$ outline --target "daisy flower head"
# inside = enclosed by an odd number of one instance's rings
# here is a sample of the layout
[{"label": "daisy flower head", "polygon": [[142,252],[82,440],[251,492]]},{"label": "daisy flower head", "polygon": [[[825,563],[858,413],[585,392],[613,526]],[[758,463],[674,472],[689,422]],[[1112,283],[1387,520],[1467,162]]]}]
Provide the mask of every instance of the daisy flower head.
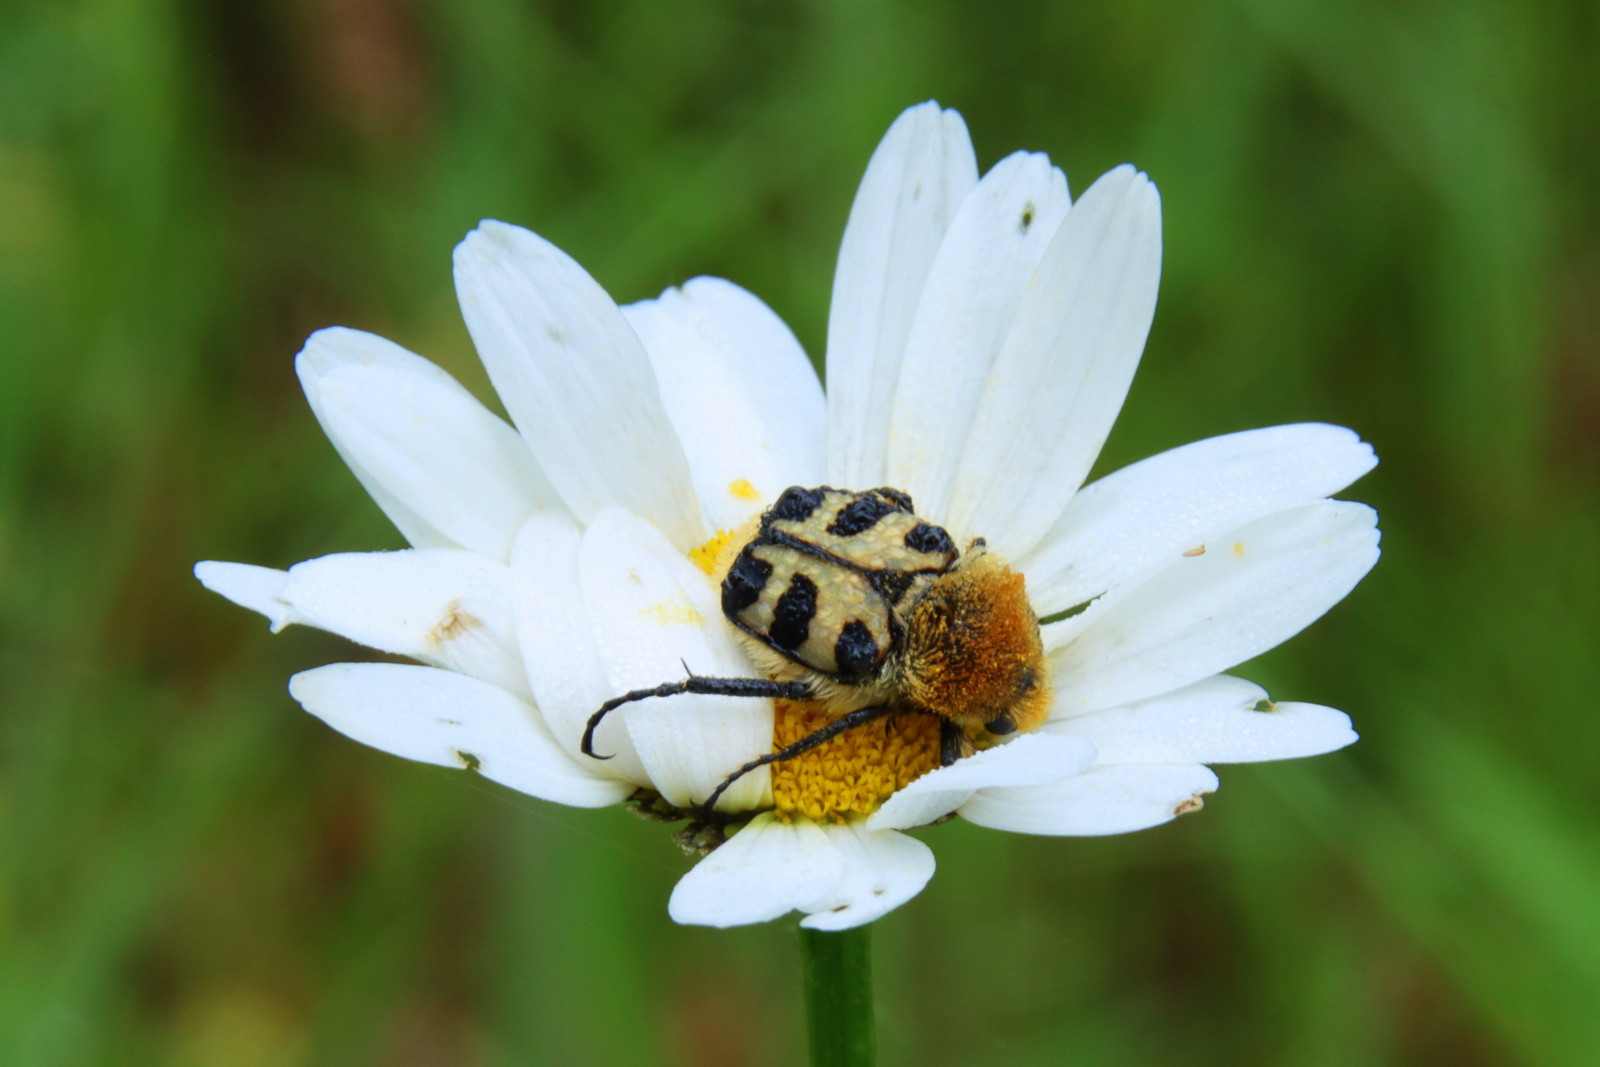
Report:
[{"label": "daisy flower head", "polygon": [[1161,257],[1159,195],[1143,173],[1120,166],[1076,197],[1044,155],[1016,152],[980,176],[962,118],[929,102],[902,113],[873,155],[849,216],[834,284],[823,389],[793,334],[757,297],[725,280],[703,277],[621,309],[577,263],[533,232],[486,221],[455,250],[455,281],[466,325],[513,425],[500,420],[436,365],[374,335],[337,327],[313,334],[296,363],[311,409],[347,464],[413,548],[326,556],[282,570],[210,561],[195,568],[203,584],[281,626],[308,623],[418,663],[339,663],[296,674],[289,691],[310,712],[356,740],[411,759],[465,768],[538,798],[583,807],[629,802],[642,814],[689,820],[681,839],[711,851],[677,885],[668,909],[679,922],[727,926],[804,912],[803,926],[836,930],[872,921],[920,892],[935,868],[929,846],[903,832],[953,816],[996,829],[1051,835],[1107,835],[1155,826],[1196,808],[1218,781],[1207,765],[1331,752],[1356,740],[1345,714],[1318,705],[1270,701],[1257,685],[1220,673],[1288,639],[1338,603],[1378,559],[1373,510],[1329,498],[1375,465],[1371,449],[1345,428],[1305,423],[1224,435],[1165,452],[1083,486],[1133,378],[1154,313]]}]

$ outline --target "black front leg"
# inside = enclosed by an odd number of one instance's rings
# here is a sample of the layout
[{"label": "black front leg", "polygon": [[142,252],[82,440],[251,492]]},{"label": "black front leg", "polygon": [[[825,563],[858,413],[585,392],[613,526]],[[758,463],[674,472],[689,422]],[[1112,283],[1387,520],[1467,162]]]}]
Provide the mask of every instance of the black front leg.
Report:
[{"label": "black front leg", "polygon": [[941,767],[949,767],[962,757],[964,734],[961,728],[952,720],[941,718],[940,739]]},{"label": "black front leg", "polygon": [[892,714],[892,710],[887,704],[860,709],[846,714],[780,750],[751,760],[730,774],[697,809],[708,822],[717,818],[714,808],[723,793],[738,779],[751,771],[767,764],[786,761],[802,754],[847,731]]},{"label": "black front leg", "polygon": [[580,746],[584,754],[597,759],[610,759],[593,751],[594,733],[607,714],[623,704],[655,697],[666,697],[687,693],[711,695],[798,700],[812,699],[813,695],[806,682],[779,682],[766,679],[705,677],[690,675],[683,680],[650,688],[634,690],[605,702],[588,720]]}]

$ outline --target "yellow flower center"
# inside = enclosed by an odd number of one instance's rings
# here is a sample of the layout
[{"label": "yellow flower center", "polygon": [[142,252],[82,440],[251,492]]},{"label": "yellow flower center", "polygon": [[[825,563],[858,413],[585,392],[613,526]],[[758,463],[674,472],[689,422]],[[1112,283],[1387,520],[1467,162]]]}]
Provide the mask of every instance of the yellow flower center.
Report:
[{"label": "yellow flower center", "polygon": [[[880,723],[870,723],[844,733],[791,760],[771,765],[771,783],[777,816],[786,822],[793,818],[842,822],[849,816],[869,816],[894,792],[939,766],[940,730],[938,719],[925,714],[908,714]],[[831,721],[819,706],[803,702],[775,701],[774,751],[800,740]]]},{"label": "yellow flower center", "polygon": [[724,569],[721,565],[726,551],[738,532],[734,530],[721,530],[706,542],[690,550],[689,558],[697,567],[710,576],[716,577]]}]

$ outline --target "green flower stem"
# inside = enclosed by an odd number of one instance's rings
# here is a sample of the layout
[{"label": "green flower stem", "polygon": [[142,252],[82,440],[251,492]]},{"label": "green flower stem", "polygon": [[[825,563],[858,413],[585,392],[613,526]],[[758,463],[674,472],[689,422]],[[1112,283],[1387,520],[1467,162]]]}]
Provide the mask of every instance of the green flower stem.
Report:
[{"label": "green flower stem", "polygon": [[869,1067],[876,1061],[870,951],[870,924],[838,932],[824,932],[800,928],[811,1065],[815,1067]]}]

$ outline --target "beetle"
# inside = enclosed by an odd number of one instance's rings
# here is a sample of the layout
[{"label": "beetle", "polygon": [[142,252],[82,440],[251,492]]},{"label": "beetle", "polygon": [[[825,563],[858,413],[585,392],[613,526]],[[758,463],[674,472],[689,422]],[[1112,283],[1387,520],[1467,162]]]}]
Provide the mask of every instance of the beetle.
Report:
[{"label": "beetle", "polygon": [[841,734],[876,720],[909,713],[934,715],[941,721],[940,764],[947,767],[989,737],[1033,729],[1046,719],[1050,701],[1039,624],[1026,595],[1025,580],[974,538],[963,554],[945,529],[917,517],[909,494],[887,486],[864,491],[791,486],[754,522],[724,567],[720,607],[762,677],[736,678],[696,676],[626,693],[604,703],[587,722],[580,749],[594,758],[594,732],[609,713],[628,702],[687,693],[817,702],[832,720],[783,749],[756,757],[729,774],[699,809],[709,814],[730,784],[761,766],[794,758]]}]

